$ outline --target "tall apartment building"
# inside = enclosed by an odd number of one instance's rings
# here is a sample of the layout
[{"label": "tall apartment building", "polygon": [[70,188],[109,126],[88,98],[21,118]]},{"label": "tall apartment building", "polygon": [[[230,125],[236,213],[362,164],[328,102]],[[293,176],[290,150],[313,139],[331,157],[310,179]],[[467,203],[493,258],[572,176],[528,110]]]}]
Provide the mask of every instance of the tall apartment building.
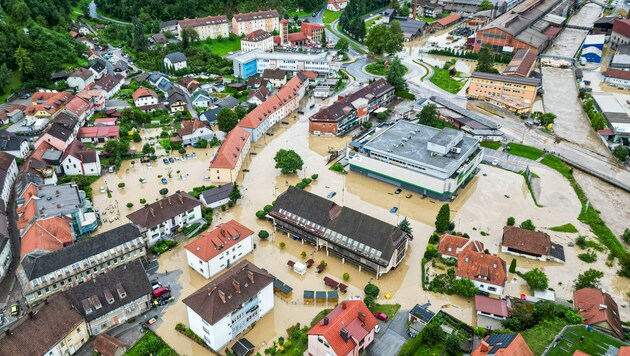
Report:
[{"label": "tall apartment building", "polygon": [[187,19],[181,20],[177,22],[177,30],[179,38],[182,39],[182,31],[186,29],[194,30],[197,33],[199,40],[204,40],[208,38],[215,39],[220,36],[224,38],[229,37],[229,23],[227,17],[223,15],[224,16],[210,16],[203,18]]},{"label": "tall apartment building", "polygon": [[529,112],[536,98],[538,89],[541,85],[541,80],[537,78],[522,77],[514,75],[505,75],[477,72],[472,73],[468,91],[468,96],[486,101],[498,106],[511,110],[517,113],[524,113]]},{"label": "tall apartment building", "polygon": [[235,182],[238,176],[241,167],[249,151],[251,144],[249,132],[240,126],[237,126],[231,130],[210,163],[210,177],[212,182]]},{"label": "tall apartment building", "polygon": [[280,14],[275,10],[269,10],[267,11],[263,11],[240,14],[235,14],[232,19],[232,33],[239,35],[247,35],[252,32],[258,30],[263,30],[267,32],[279,31]]}]

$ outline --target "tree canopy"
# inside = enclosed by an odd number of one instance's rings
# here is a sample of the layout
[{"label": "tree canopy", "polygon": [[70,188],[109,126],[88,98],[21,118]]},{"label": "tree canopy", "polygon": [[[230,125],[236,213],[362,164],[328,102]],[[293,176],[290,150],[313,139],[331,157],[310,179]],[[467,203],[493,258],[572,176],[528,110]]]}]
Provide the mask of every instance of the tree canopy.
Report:
[{"label": "tree canopy", "polygon": [[274,158],[275,163],[275,168],[280,169],[282,174],[293,174],[302,169],[304,164],[301,158],[294,150],[290,150],[280,149],[276,154]]},{"label": "tree canopy", "polygon": [[387,82],[393,86],[394,86],[396,91],[401,91],[407,89],[407,84],[404,78],[404,67],[397,57],[390,62],[388,70],[386,77]]},{"label": "tree canopy", "polygon": [[491,1],[487,0],[482,0],[479,6],[478,7],[478,11],[492,10],[494,7]]},{"label": "tree canopy", "polygon": [[579,274],[575,282],[574,288],[577,290],[584,288],[599,288],[600,281],[604,274],[600,271],[592,269],[589,269],[583,273]]},{"label": "tree canopy", "polygon": [[448,230],[450,225],[450,208],[448,204],[443,204],[438,213],[436,217],[435,225],[437,233],[438,232],[444,232]]},{"label": "tree canopy", "polygon": [[223,107],[217,115],[217,125],[220,130],[226,133],[230,132],[238,123],[237,113],[226,107]]},{"label": "tree canopy", "polygon": [[548,278],[544,272],[537,268],[536,268],[529,271],[523,275],[523,276],[531,290],[546,290],[548,287]]},{"label": "tree canopy", "polygon": [[475,71],[490,73],[499,74],[498,70],[494,66],[494,55],[492,51],[486,47],[482,47],[478,54],[478,58],[477,65]]},{"label": "tree canopy", "polygon": [[398,228],[404,232],[411,234],[413,230],[407,217],[403,217],[405,218],[398,224]]},{"label": "tree canopy", "polygon": [[436,121],[439,120],[439,114],[437,110],[437,105],[430,103],[423,106],[421,110],[417,115],[419,125],[420,124],[430,126],[432,127],[435,126]]},{"label": "tree canopy", "polygon": [[403,47],[404,37],[400,22],[398,20],[394,20],[389,26],[383,25],[376,25],[371,28],[365,42],[370,52],[377,54],[389,53],[393,54],[401,51]]}]

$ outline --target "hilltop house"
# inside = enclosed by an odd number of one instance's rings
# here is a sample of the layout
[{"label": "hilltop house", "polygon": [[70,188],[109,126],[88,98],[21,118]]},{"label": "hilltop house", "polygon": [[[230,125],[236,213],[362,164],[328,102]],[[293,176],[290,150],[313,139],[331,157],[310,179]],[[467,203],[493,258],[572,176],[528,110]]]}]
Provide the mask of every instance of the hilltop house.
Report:
[{"label": "hilltop house", "polygon": [[183,53],[179,52],[174,52],[166,55],[164,59],[164,66],[169,69],[173,71],[177,71],[186,67],[187,67],[187,61],[186,57]]}]

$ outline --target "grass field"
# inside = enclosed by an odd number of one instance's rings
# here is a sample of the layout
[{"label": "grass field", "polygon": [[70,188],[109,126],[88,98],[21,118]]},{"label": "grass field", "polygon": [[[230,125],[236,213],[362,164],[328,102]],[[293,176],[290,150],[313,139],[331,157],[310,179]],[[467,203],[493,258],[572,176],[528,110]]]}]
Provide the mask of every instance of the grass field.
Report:
[{"label": "grass field", "polygon": [[[550,356],[571,355],[577,350],[582,351],[592,356],[602,355],[606,355],[608,350],[612,347],[618,348],[625,345],[619,340],[596,331],[589,331],[583,326],[576,326],[567,329],[563,335],[563,339],[547,354]],[[580,341],[580,336],[584,336],[584,340]]]},{"label": "grass field", "polygon": [[[526,342],[535,355],[541,355],[547,346],[552,342],[554,338],[562,329],[566,324],[565,320],[557,319],[542,322],[530,329],[526,330],[521,333]],[[572,355],[570,353],[562,355]]]},{"label": "grass field", "polygon": [[7,98],[12,92],[20,87],[21,83],[21,73],[17,71],[13,71],[10,76],[10,80],[8,84],[5,88],[5,94],[3,94],[0,98],[0,104],[5,102]]},{"label": "grass field", "polygon": [[450,93],[455,94],[465,85],[466,80],[462,80],[460,81],[456,80],[449,75],[449,70],[437,67],[433,68],[434,73],[429,80],[432,83],[444,90]]},{"label": "grass field", "polygon": [[124,355],[131,356],[142,356],[159,353],[160,355],[169,356],[174,356],[178,355],[174,350],[152,331],[150,330],[145,333],[145,335]]},{"label": "grass field", "polygon": [[383,313],[387,315],[389,320],[392,320],[400,308],[402,306],[399,304],[376,304],[376,306],[372,309],[369,311],[375,312],[379,312]]},{"label": "grass field", "polygon": [[501,143],[499,142],[482,142],[479,144],[483,147],[494,150],[498,150],[501,146]]},{"label": "grass field", "polygon": [[331,23],[338,19],[341,15],[344,12],[342,11],[338,11],[336,12],[328,10],[325,10],[324,14],[323,15],[323,19],[324,23]]},{"label": "grass field", "polygon": [[294,12],[289,12],[289,15],[292,20],[295,16],[302,17],[311,16],[312,14],[313,13],[302,11],[297,11],[299,12],[292,11]]},{"label": "grass field", "polygon": [[[375,62],[377,63],[372,63],[368,64],[365,68],[366,72],[370,73],[370,74],[382,76],[386,76],[389,68],[385,68],[383,63],[379,62]],[[404,69],[403,74],[405,74],[408,72],[408,68],[404,66],[403,67]]]},{"label": "grass field", "polygon": [[578,232],[577,228],[573,225],[569,223],[570,224],[566,224],[559,226],[557,226],[549,228],[550,230],[558,232],[576,233]]},{"label": "grass field", "polygon": [[213,53],[219,56],[224,56],[230,52],[239,51],[240,49],[240,38],[233,40],[226,38],[220,41],[216,40],[208,41],[200,41],[195,43],[195,46],[208,50]]},{"label": "grass field", "polygon": [[543,151],[536,148],[516,143],[509,143],[507,145],[510,149],[509,153],[513,155],[522,157],[527,158],[532,160],[536,160],[541,157],[544,153]]}]

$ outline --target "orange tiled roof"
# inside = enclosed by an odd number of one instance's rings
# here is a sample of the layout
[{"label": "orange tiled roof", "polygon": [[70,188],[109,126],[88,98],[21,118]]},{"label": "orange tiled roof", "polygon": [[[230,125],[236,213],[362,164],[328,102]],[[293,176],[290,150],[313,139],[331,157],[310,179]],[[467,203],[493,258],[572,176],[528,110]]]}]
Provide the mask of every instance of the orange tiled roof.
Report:
[{"label": "orange tiled roof", "polygon": [[[184,247],[199,258],[206,262],[217,256],[222,252],[235,245],[246,237],[253,235],[254,232],[248,228],[233,220],[228,221],[228,222],[220,224],[212,231],[202,233],[200,237]],[[222,248],[218,249],[220,245]]]},{"label": "orange tiled roof", "polygon": [[457,257],[458,253],[463,250],[470,250],[478,252],[484,252],[484,246],[482,242],[478,241],[475,241],[462,237],[448,234],[444,234],[440,236],[440,241],[438,251],[441,255],[447,255],[453,257]]},{"label": "orange tiled roof", "polygon": [[142,97],[149,96],[157,98],[158,97],[156,93],[153,91],[149,89],[144,87],[139,87],[132,95],[132,97],[134,101]]},{"label": "orange tiled roof", "polygon": [[78,116],[82,115],[89,109],[90,105],[86,100],[78,96],[77,96],[71,100],[66,106],[66,109],[71,112]]},{"label": "orange tiled roof", "polygon": [[205,123],[197,118],[194,118],[190,120],[183,120],[181,123],[182,127],[179,131],[180,136],[184,136],[192,134],[198,129],[205,127],[206,128],[208,127]]},{"label": "orange tiled roof", "polygon": [[456,274],[459,277],[466,278],[499,286],[504,286],[507,278],[506,262],[498,256],[490,254],[486,254],[469,250],[463,250],[458,255],[458,260]]},{"label": "orange tiled roof", "polygon": [[237,126],[231,130],[224,141],[216,154],[215,158],[211,161],[210,166],[211,169],[216,168],[227,168],[234,169],[238,160],[238,159],[242,153],[242,149],[249,139],[251,134],[240,126]]},{"label": "orange tiled roof", "polygon": [[585,319],[584,324],[589,325],[598,324],[602,322],[608,323],[613,332],[620,338],[624,340],[624,334],[617,304],[613,299],[611,295],[597,288],[583,288],[574,292],[574,307],[578,308],[579,314]]},{"label": "orange tiled roof", "polygon": [[27,254],[37,250],[50,251],[50,252],[58,250],[73,243],[73,236],[72,229],[66,217],[53,217],[51,218],[36,220],[24,233],[21,238],[21,248],[20,257],[22,258]]}]

